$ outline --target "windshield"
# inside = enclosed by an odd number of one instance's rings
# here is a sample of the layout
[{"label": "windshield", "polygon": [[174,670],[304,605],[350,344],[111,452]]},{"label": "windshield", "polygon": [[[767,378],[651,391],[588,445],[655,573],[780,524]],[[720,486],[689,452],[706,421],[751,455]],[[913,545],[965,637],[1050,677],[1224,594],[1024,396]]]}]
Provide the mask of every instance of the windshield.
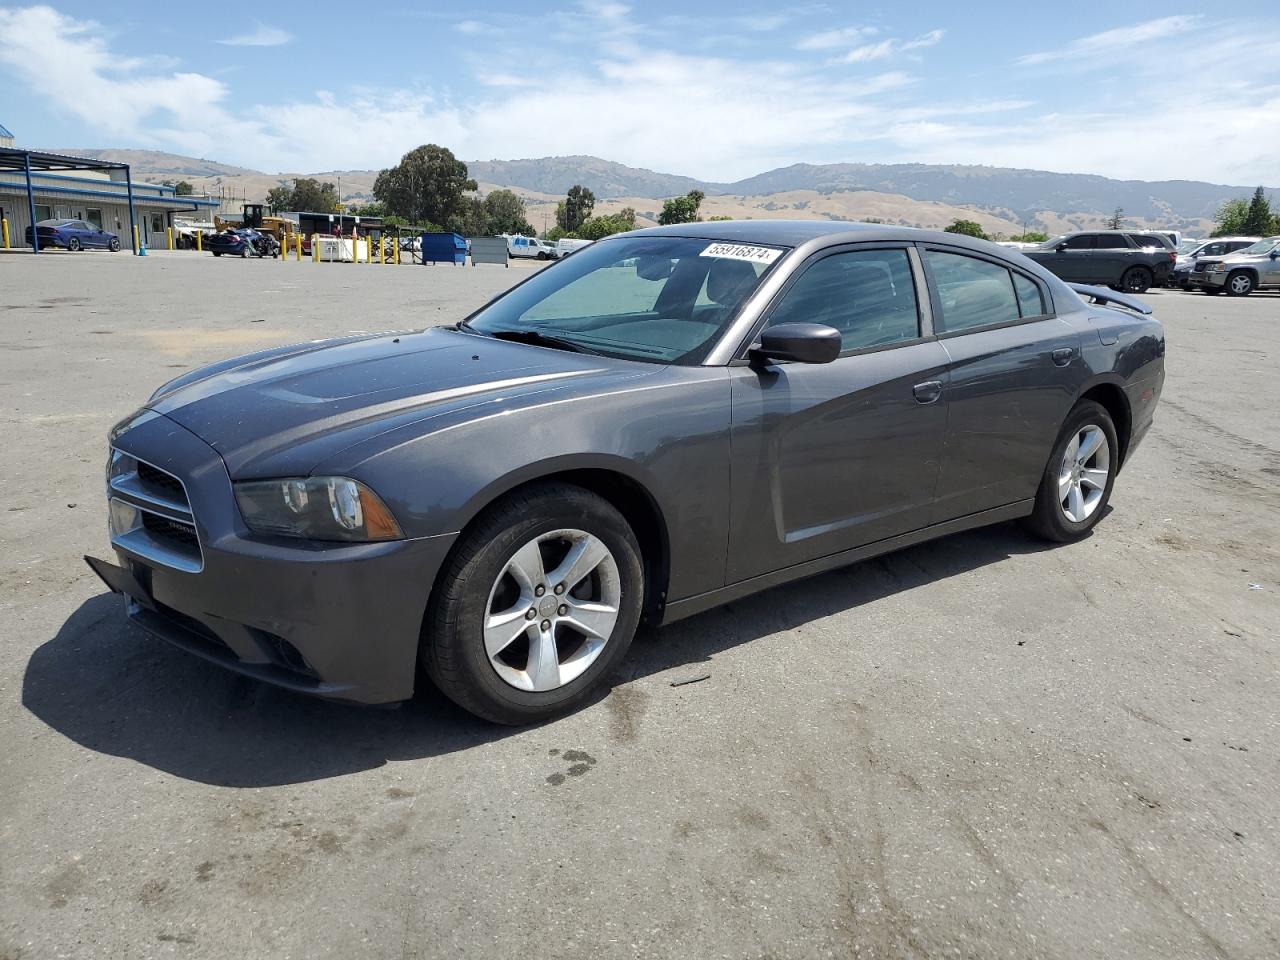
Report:
[{"label": "windshield", "polygon": [[1060,244],[1064,243],[1067,239],[1067,235],[1060,235],[1043,242],[1038,249],[1045,250],[1054,250]]},{"label": "windshield", "polygon": [[667,364],[698,364],[774,263],[786,252],[782,248],[682,237],[622,237],[595,242],[531,278],[469,318],[462,328],[493,336],[519,337],[552,345],[556,341],[585,352]]},{"label": "windshield", "polygon": [[1259,241],[1243,249],[1236,251],[1237,255],[1261,255],[1269,252],[1278,245],[1280,245],[1280,237],[1270,237]]},{"label": "windshield", "polygon": [[1203,245],[1203,241],[1199,240],[1188,239],[1182,241],[1177,248],[1178,254],[1189,254],[1195,251]]}]

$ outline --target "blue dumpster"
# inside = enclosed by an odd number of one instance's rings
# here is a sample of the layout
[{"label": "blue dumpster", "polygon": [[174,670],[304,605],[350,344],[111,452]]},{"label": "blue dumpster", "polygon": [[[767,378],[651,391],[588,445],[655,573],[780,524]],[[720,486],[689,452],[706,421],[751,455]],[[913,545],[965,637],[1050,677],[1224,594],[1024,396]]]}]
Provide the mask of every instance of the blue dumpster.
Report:
[{"label": "blue dumpster", "polygon": [[465,239],[457,233],[443,232],[441,233],[423,233],[420,238],[422,264],[446,263],[464,264],[467,248]]}]

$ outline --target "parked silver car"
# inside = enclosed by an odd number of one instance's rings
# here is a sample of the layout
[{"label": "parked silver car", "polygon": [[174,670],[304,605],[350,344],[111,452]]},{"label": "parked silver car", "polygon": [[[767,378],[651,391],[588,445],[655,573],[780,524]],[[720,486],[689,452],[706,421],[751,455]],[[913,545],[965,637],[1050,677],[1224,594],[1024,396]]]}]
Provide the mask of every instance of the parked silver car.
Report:
[{"label": "parked silver car", "polygon": [[1194,289],[1196,285],[1191,282],[1191,274],[1198,260],[1223,257],[1245,248],[1259,241],[1260,237],[1220,237],[1193,243],[1190,249],[1184,253],[1180,250],[1175,265],[1171,284],[1186,289]]},{"label": "parked silver car", "polygon": [[1190,276],[1191,282],[1208,294],[1215,295],[1225,290],[1229,296],[1246,296],[1257,289],[1280,288],[1280,236],[1273,236],[1261,240],[1226,257],[1199,260]]}]

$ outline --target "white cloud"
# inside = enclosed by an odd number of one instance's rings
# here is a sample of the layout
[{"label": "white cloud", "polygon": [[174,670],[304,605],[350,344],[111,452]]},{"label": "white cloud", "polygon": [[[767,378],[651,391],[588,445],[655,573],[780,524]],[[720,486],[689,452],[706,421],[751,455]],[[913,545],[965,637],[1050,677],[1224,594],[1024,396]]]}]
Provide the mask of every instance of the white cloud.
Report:
[{"label": "white cloud", "polygon": [[831,30],[807,36],[803,38],[795,44],[795,48],[801,50],[825,50],[838,48],[876,34],[878,30],[874,27],[857,26]]},{"label": "white cloud", "polygon": [[1186,33],[1198,27],[1201,17],[1194,15],[1175,15],[1101,32],[1075,40],[1061,48],[1028,54],[1017,58],[1016,62],[1023,65],[1033,65],[1055,61],[1082,58],[1090,59],[1114,54],[1118,50],[1145,45],[1157,40]]},{"label": "white cloud", "polygon": [[[576,30],[566,40],[535,44],[529,20],[506,29],[523,37],[520,47],[487,33],[468,40],[473,78],[447,91],[414,87],[412,77],[399,87],[295,94],[283,103],[268,89],[259,101],[233,108],[225,85],[213,77],[158,66],[155,57],[129,58],[109,49],[102,26],[62,15],[47,7],[0,8],[0,69],[8,90],[47,102],[54,112],[75,118],[100,141],[168,149],[271,170],[367,169],[385,167],[422,142],[444,143],[465,159],[590,154],[653,169],[726,182],[789,163],[839,161],[975,163],[1073,171],[1142,179],[1187,178],[1276,186],[1275,156],[1280,153],[1280,128],[1259,118],[1280,115],[1280,29],[1263,25],[1189,36],[1164,23],[1138,56],[1124,60],[1125,100],[1074,91],[1058,110],[1020,95],[1031,91],[1001,82],[984,94],[889,64],[911,63],[912,51],[939,43],[941,30],[891,42],[892,55],[864,59],[859,73],[800,55],[698,55],[678,51],[616,4],[604,6],[605,18],[547,15],[555,31]],[[884,35],[848,28],[804,38],[805,49],[839,52],[884,43]],[[492,65],[517,63],[556,82],[531,89]],[[1116,75],[1095,62],[1082,84]],[[1198,77],[1195,85],[1170,84],[1170,75]],[[1211,123],[1169,122],[1187,116],[1213,118]],[[79,65],[74,77],[60,67],[69,61]],[[1242,80],[1238,64],[1252,64]]]},{"label": "white cloud", "polygon": [[857,63],[890,58],[901,52],[930,47],[940,42],[946,31],[940,29],[934,29],[925,34],[908,41],[903,42],[895,38],[889,38],[876,43],[860,45],[838,59],[841,63]]},{"label": "white cloud", "polygon": [[285,45],[292,40],[292,36],[285,30],[255,21],[254,29],[250,32],[218,41],[222,45],[253,47],[269,47]]}]

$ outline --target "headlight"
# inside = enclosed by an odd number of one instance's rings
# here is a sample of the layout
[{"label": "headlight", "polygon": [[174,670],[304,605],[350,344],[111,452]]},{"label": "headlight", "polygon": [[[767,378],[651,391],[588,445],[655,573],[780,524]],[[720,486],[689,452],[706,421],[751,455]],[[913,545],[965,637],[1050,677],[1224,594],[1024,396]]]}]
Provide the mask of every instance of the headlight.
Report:
[{"label": "headlight", "polygon": [[236,499],[247,526],[255,533],[317,540],[361,542],[401,539],[404,535],[388,508],[369,488],[357,481],[342,477],[310,477],[260,481],[239,482],[234,485]]},{"label": "headlight", "polygon": [[1216,273],[1220,273],[1225,272],[1227,268],[1225,263],[1214,263],[1209,268],[1209,272]]}]

